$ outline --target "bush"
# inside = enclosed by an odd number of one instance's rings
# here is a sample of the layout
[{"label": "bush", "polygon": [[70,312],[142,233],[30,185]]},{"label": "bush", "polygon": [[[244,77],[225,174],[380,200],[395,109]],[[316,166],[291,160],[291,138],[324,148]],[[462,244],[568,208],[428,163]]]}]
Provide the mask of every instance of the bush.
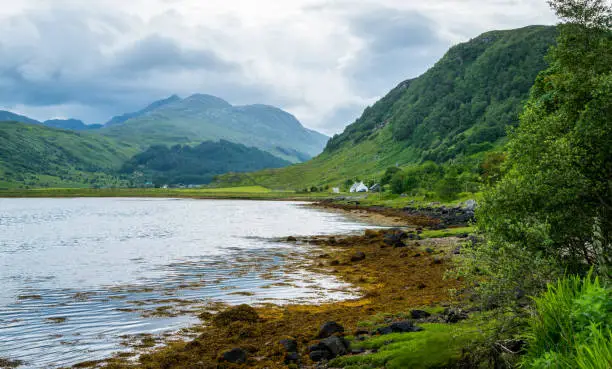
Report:
[{"label": "bush", "polygon": [[569,369],[578,368],[607,369],[612,362],[612,289],[602,285],[597,278],[592,278],[591,273],[586,277],[571,276],[560,280],[555,284],[550,284],[546,293],[534,299],[537,313],[529,320],[530,328],[528,337],[529,345],[528,352],[523,361],[524,366],[531,368],[565,368]]}]

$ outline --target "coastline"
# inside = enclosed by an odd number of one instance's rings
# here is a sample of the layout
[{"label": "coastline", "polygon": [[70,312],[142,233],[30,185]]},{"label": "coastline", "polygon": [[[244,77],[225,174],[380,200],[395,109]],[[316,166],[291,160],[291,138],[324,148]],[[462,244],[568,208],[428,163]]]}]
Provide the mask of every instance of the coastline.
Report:
[{"label": "coastline", "polygon": [[[353,219],[386,227],[404,227],[389,229],[371,229],[359,235],[316,236],[312,237],[289,237],[286,242],[298,244],[309,250],[289,261],[312,272],[333,276],[359,290],[360,297],[335,303],[274,305],[257,306],[250,310],[256,318],[244,320],[239,314],[222,326],[214,323],[219,311],[205,311],[200,314],[201,324],[192,328],[193,341],[165,341],[162,346],[140,345],[143,349],[102,361],[80,363],[74,367],[83,368],[104,365],[108,368],[265,368],[324,368],[324,362],[314,363],[309,346],[316,344],[320,327],[327,322],[336,322],[343,327],[347,338],[363,333],[363,325],[370,325],[368,334],[375,328],[410,315],[411,310],[428,312],[426,323],[443,322],[454,298],[448,291],[461,289],[461,280],[445,279],[446,270],[453,267],[457,246],[461,240],[450,231],[448,237],[436,238],[437,234],[407,222],[413,218],[390,212],[373,211],[369,209],[339,207],[320,202],[304,205],[342,213]],[[224,356],[233,349],[245,354],[245,362],[230,363]],[[297,345],[296,352],[288,352],[281,342],[288,339]],[[435,219],[428,219],[429,225],[436,225]],[[351,354],[360,355],[365,351],[356,350]],[[137,362],[132,361],[137,354],[141,354]],[[400,235],[395,240],[388,235]],[[233,309],[225,307],[230,314]]]}]

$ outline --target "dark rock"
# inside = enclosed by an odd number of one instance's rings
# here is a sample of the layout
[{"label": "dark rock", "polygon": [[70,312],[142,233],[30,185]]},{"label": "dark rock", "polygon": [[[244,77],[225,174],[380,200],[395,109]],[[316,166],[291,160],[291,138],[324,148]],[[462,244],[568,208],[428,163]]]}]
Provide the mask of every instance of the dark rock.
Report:
[{"label": "dark rock", "polygon": [[356,262],[364,260],[366,257],[366,256],[364,252],[357,252],[351,256],[351,262]]},{"label": "dark rock", "polygon": [[340,265],[340,264],[339,260],[333,260],[330,262],[330,266],[336,266]]},{"label": "dark rock", "polygon": [[321,254],[317,257],[322,258],[328,258],[331,256],[328,254]]},{"label": "dark rock", "polygon": [[382,335],[393,333],[402,333],[415,332],[422,331],[422,328],[414,325],[411,321],[405,320],[406,321],[395,322],[388,326],[384,327],[378,328],[375,333]]},{"label": "dark rock", "polygon": [[290,242],[295,242],[297,241],[296,237],[290,236],[288,238],[287,236],[287,241]]},{"label": "dark rock", "polygon": [[468,314],[459,309],[450,308],[446,308],[443,314],[444,320],[444,321],[448,323],[456,323],[462,320],[464,320],[468,318]]},{"label": "dark rock", "polygon": [[347,342],[344,338],[336,336],[331,336],[322,340],[321,343],[332,353],[332,357],[335,357],[345,355],[348,353],[348,346],[349,346]]},{"label": "dark rock", "polygon": [[427,287],[426,284],[425,284],[421,282],[421,284],[420,282],[417,286],[418,289],[423,289]]},{"label": "dark rock", "polygon": [[407,238],[408,237],[407,233],[399,229],[393,228],[395,229],[389,229],[385,234],[384,239],[384,243],[390,246],[399,247],[405,246],[404,245],[403,240]]},{"label": "dark rock", "polygon": [[415,309],[410,311],[411,317],[413,319],[423,319],[431,316],[431,314],[426,311],[422,310]]},{"label": "dark rock", "polygon": [[222,354],[222,356],[221,360],[226,362],[242,364],[246,363],[247,359],[247,354],[243,349],[239,348],[234,348],[234,349],[227,351]]},{"label": "dark rock", "polygon": [[297,352],[298,350],[298,345],[296,340],[294,339],[284,339],[279,342],[282,346],[283,346],[286,351],[290,353],[293,352]]},{"label": "dark rock", "polygon": [[416,253],[413,257],[419,257],[422,255],[420,253]]},{"label": "dark rock", "polygon": [[434,252],[434,250],[430,248],[426,248],[426,250],[425,251],[430,254]]},{"label": "dark rock", "polygon": [[461,254],[461,246],[457,246],[453,251],[453,254],[457,255]]},{"label": "dark rock", "polygon": [[321,327],[319,333],[317,337],[320,338],[326,338],[334,334],[339,333],[344,333],[344,327],[337,323],[333,321],[331,321],[324,323]]},{"label": "dark rock", "polygon": [[326,346],[323,343],[319,342],[315,343],[315,344],[308,347],[308,352],[320,351],[324,351],[328,350]]},{"label": "dark rock", "polygon": [[300,359],[300,357],[298,353],[296,352],[288,352],[285,356],[285,361],[284,359],[285,364],[295,363],[299,363]]},{"label": "dark rock", "polygon": [[357,330],[356,332],[355,330],[354,336],[356,336],[369,335],[369,331],[365,330]]},{"label": "dark rock", "polygon": [[434,257],[433,261],[431,262],[434,264],[442,264],[442,259],[438,257]]},{"label": "dark rock", "polygon": [[317,350],[316,351],[312,351],[309,355],[310,359],[314,362],[319,362],[324,360],[328,360],[332,359],[332,353],[326,350]]}]

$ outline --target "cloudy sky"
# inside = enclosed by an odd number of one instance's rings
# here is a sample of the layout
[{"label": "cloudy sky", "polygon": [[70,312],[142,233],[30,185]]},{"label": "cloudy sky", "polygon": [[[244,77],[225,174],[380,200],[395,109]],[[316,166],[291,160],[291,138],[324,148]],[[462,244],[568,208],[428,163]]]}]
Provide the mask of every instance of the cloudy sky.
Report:
[{"label": "cloudy sky", "polygon": [[234,104],[264,103],[278,106],[292,113],[308,127],[330,134],[340,131],[372,103],[401,81],[422,74],[451,46],[489,30],[514,28],[534,24],[555,24],[555,18],[544,0],[185,0],[0,0],[0,107],[43,120],[58,117],[76,117],[90,123],[103,123],[112,116],[141,108],[154,100],[177,94],[184,97],[196,92],[216,95]]}]

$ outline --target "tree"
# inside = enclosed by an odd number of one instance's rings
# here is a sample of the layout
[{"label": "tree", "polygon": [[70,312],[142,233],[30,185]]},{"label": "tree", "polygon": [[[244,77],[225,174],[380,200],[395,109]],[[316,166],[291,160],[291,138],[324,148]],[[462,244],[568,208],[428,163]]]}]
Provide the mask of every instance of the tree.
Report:
[{"label": "tree", "polygon": [[395,166],[393,166],[387,168],[382,178],[381,179],[381,185],[386,185],[390,183],[392,178],[397,172],[401,171],[401,169]]},{"label": "tree", "polygon": [[[486,193],[477,213],[478,227],[487,236],[489,243],[481,252],[482,263],[480,269],[505,285],[495,287],[508,292],[510,286],[521,288],[528,284],[540,288],[544,283],[532,283],[534,278],[547,278],[537,274],[543,270],[539,266],[549,263],[554,267],[550,271],[584,273],[592,266],[605,266],[611,263],[612,205],[612,35],[610,27],[610,6],[599,0],[557,0],[549,2],[560,18],[567,22],[560,25],[557,46],[551,49],[548,58],[549,68],[539,74],[520,120],[520,125],[510,136],[504,177]],[[593,230],[596,225],[600,230],[596,244]],[[519,254],[522,265],[512,265]]]}]

